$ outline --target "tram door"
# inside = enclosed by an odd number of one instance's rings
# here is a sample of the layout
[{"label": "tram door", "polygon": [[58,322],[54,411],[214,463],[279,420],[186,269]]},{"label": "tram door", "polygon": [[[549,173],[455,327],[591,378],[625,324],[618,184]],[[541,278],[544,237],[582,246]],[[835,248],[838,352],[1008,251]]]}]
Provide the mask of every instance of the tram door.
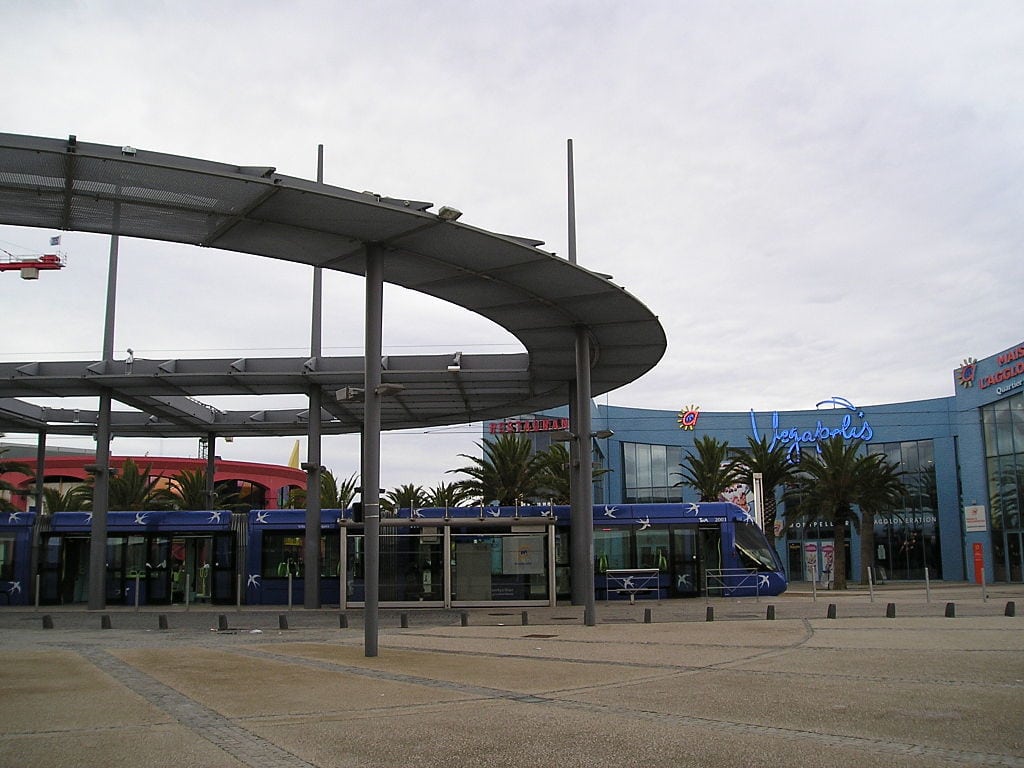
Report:
[{"label": "tram door", "polygon": [[[723,566],[722,561],[721,532],[719,527],[699,527],[700,567],[701,589],[706,594],[713,595],[722,593],[722,583],[720,572]],[[712,571],[712,577],[708,578],[708,571]]]},{"label": "tram door", "polygon": [[58,603],[67,604],[87,602],[89,597],[90,540],[86,537],[55,537],[50,538],[51,544],[59,543],[53,553],[59,557],[60,544],[63,544],[63,556],[60,568]]},{"label": "tram door", "polygon": [[214,536],[176,536],[171,540],[170,549],[171,584],[171,603],[184,603],[187,595],[188,603],[201,602],[210,602],[213,595],[212,559],[214,547]]},{"label": "tram door", "polygon": [[672,593],[678,596],[695,596],[699,594],[701,581],[700,576],[698,540],[698,532],[693,526],[673,526],[672,531],[672,568],[670,576],[672,581]]}]

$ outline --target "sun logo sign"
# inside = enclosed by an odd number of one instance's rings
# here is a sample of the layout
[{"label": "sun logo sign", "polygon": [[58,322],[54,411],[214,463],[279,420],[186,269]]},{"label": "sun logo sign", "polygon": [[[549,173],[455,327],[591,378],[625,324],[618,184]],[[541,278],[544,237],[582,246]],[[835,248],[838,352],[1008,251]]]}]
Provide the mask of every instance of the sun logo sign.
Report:
[{"label": "sun logo sign", "polygon": [[699,417],[699,406],[691,405],[680,410],[677,419],[680,429],[687,430],[694,430]]},{"label": "sun logo sign", "polygon": [[957,380],[960,386],[965,388],[972,387],[975,379],[977,359],[972,358],[965,358],[962,363],[961,367],[957,371]]}]

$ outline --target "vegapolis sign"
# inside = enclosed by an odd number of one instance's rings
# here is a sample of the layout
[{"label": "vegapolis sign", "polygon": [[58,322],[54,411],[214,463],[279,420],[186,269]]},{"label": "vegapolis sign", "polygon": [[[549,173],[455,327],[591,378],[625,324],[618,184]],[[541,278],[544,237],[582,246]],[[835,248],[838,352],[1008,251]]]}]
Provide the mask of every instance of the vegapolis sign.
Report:
[{"label": "vegapolis sign", "polygon": [[[863,411],[844,398],[834,397],[816,404],[819,409],[824,405],[832,405],[845,412],[837,424],[827,425],[823,419],[818,419],[814,427],[792,427],[780,425],[780,417],[777,411],[772,414],[772,429],[769,450],[780,444],[788,447],[787,456],[792,463],[799,460],[801,448],[813,445],[817,451],[821,452],[818,442],[840,435],[847,440],[858,439],[867,442],[873,438],[873,431]],[[760,441],[760,435],[756,422],[756,414],[752,409],[750,415],[752,432],[755,440]]]}]

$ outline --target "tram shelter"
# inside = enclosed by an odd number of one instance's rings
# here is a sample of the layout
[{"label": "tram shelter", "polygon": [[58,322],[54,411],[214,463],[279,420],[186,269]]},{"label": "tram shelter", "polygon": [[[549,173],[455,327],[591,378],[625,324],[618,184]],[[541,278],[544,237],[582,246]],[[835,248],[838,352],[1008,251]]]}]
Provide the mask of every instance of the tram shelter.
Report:
[{"label": "tram shelter", "polygon": [[[654,367],[667,349],[665,333],[655,314],[611,279],[541,249],[542,241],[490,232],[464,224],[456,208],[325,185],[321,163],[316,182],[282,175],[273,166],[240,166],[137,149],[60,139],[0,134],[0,224],[110,234],[107,301],[102,358],[97,360],[0,362],[0,431],[38,435],[41,467],[47,435],[95,435],[97,443],[91,590],[89,608],[102,609],[110,437],[206,437],[212,458],[217,437],[308,435],[308,486],[319,487],[321,435],[362,433],[362,499],[369,549],[379,533],[379,431],[502,418],[569,404],[577,476],[590,479],[590,398],[632,382]],[[116,360],[113,349],[117,261],[121,236],[204,246],[215,259],[217,251],[232,251],[309,265],[312,269],[311,353],[300,357]],[[512,354],[381,355],[384,281],[447,301],[490,319],[520,341],[525,351]],[[324,268],[365,277],[365,341],[363,356],[334,357],[322,355],[320,287]],[[308,396],[307,409],[223,410],[202,403],[203,396],[297,394]],[[31,402],[37,397],[98,397],[96,410],[49,408]],[[376,655],[376,598],[367,584],[367,655]],[[587,605],[593,613],[592,558],[579,557],[573,584],[590,585]],[[319,520],[319,495],[308,493],[310,521]],[[304,605],[320,607],[314,579]],[[114,402],[134,410],[115,410]],[[378,563],[367,561],[368,575]]]}]

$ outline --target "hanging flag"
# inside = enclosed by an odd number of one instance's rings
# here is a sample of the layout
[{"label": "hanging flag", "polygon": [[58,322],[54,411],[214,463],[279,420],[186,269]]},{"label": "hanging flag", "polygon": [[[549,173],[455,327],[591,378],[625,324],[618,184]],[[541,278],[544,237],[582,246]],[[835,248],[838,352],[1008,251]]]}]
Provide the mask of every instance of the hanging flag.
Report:
[{"label": "hanging flag", "polygon": [[59,246],[60,244],[61,236],[54,236],[50,238],[50,245],[53,246]]},{"label": "hanging flag", "polygon": [[295,440],[295,442],[288,462],[288,466],[292,468],[298,469],[300,465],[299,464],[299,440]]}]

